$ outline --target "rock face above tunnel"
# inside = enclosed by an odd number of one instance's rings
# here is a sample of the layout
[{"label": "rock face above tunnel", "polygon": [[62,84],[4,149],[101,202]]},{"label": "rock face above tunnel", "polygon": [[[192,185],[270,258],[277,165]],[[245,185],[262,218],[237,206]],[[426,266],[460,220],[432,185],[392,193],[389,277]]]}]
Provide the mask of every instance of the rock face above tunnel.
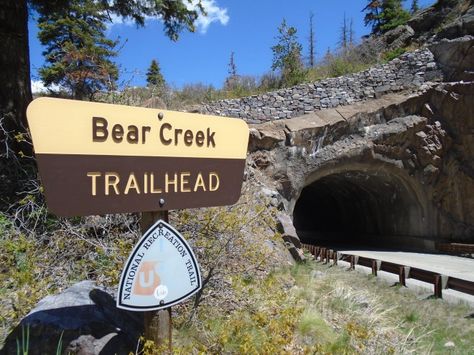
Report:
[{"label": "rock face above tunnel", "polygon": [[[438,85],[422,94],[405,97],[398,95],[386,96],[381,99],[370,101],[368,105],[358,104],[320,112],[288,120],[264,124],[266,132],[271,129],[274,140],[268,151],[256,148],[255,156],[265,154],[267,164],[261,168],[287,202],[287,210],[293,214],[295,226],[304,242],[307,231],[314,235],[359,235],[365,237],[389,235],[399,244],[409,244],[432,250],[436,241],[453,241],[474,242],[474,108],[474,83],[446,83]],[[258,133],[260,125],[254,125],[253,129]],[[253,146],[258,147],[259,143],[254,141]]]}]

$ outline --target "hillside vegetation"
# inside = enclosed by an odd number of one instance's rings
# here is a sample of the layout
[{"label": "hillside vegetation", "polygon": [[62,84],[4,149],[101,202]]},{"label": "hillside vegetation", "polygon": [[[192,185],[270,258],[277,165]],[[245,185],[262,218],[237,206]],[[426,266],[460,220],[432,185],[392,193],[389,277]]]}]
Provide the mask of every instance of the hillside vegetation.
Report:
[{"label": "hillside vegetation", "polygon": [[[248,159],[241,199],[234,206],[191,210],[170,211],[170,222],[190,242],[201,265],[204,288],[196,296],[173,308],[173,352],[180,354],[314,354],[404,354],[409,353],[468,354],[474,352],[474,314],[466,306],[455,306],[421,295],[410,293],[396,285],[388,285],[377,279],[313,262],[308,254],[306,263],[296,264],[288,251],[289,244],[283,241],[276,216],[284,209],[283,203],[264,187],[266,178],[258,168],[272,163],[256,154]],[[60,218],[48,213],[34,159],[21,151],[11,157],[10,142],[32,146],[26,132],[5,137],[6,153],[1,157],[9,160],[18,169],[20,178],[7,181],[22,184],[11,199],[2,198],[0,214],[0,345],[9,338],[17,352],[26,355],[30,339],[28,330],[21,327],[20,322],[45,296],[60,293],[81,280],[94,280],[98,286],[106,286],[114,295],[123,265],[141,234],[139,214],[123,214],[68,218]],[[388,32],[371,37],[358,44],[349,41],[337,52],[327,54],[322,61],[312,66],[278,67],[282,72],[265,74],[260,79],[231,72],[222,90],[200,84],[189,85],[179,90],[166,85],[156,62],[150,72],[150,84],[146,87],[128,87],[94,92],[88,99],[103,102],[179,110],[198,110],[196,105],[217,100],[258,94],[303,82],[309,82],[359,71],[378,63],[389,61],[403,53],[426,45],[430,38],[443,31],[470,7],[471,1],[440,0],[434,8],[442,17],[435,27],[420,31],[402,43],[390,42]],[[136,354],[156,354],[162,352],[142,337],[136,345]],[[67,352],[67,343],[39,334],[43,341]],[[422,9],[408,21],[414,21],[421,16],[427,21]],[[63,91],[51,95],[68,96],[71,92]],[[282,24],[280,32],[290,30]],[[287,76],[296,72],[297,78]]]}]

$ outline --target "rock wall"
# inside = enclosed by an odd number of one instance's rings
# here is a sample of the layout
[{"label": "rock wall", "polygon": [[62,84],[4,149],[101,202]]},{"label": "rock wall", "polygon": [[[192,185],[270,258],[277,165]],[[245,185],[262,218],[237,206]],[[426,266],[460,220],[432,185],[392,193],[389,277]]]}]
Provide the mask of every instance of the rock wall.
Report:
[{"label": "rock wall", "polygon": [[323,109],[346,105],[379,97],[387,93],[403,91],[416,91],[423,87],[424,83],[430,81],[438,81],[442,79],[442,74],[438,67],[430,50],[426,49],[421,49],[403,55],[385,64],[375,66],[367,70],[345,76],[327,79],[311,83],[302,84],[291,88],[283,89],[265,94],[236,99],[224,100],[205,105],[201,109],[202,113],[232,117],[242,118],[251,123],[260,123],[280,119],[295,117]]}]

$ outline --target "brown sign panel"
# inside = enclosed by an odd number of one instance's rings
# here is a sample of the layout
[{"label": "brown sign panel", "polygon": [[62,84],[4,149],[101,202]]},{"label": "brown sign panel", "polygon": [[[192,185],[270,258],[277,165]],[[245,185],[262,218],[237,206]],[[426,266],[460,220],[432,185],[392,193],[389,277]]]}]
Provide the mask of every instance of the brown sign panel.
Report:
[{"label": "brown sign panel", "polygon": [[242,120],[159,110],[46,98],[34,100],[28,109],[28,117],[40,173],[49,210],[58,215],[66,216],[163,210],[215,206],[233,204],[240,196],[248,139],[248,127]]}]

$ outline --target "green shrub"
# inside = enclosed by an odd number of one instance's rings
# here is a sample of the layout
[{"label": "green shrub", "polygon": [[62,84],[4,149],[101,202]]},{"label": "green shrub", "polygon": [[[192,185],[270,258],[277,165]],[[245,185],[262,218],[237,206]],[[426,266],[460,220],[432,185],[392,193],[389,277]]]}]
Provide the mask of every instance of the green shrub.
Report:
[{"label": "green shrub", "polygon": [[384,53],[383,57],[386,62],[388,62],[400,56],[406,52],[406,48],[398,48]]}]

